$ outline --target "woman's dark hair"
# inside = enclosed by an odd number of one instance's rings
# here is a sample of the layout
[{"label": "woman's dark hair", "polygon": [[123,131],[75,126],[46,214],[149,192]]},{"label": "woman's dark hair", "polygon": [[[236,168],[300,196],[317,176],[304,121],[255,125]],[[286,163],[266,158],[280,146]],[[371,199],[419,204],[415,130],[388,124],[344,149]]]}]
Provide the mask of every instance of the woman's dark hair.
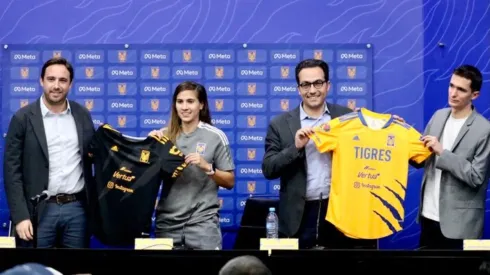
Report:
[{"label": "woman's dark hair", "polygon": [[211,117],[209,107],[206,90],[204,86],[196,82],[190,81],[186,81],[179,84],[176,88],[173,95],[172,100],[170,122],[165,134],[175,143],[178,135],[180,134],[182,122],[178,115],[176,107],[177,96],[183,91],[187,90],[191,90],[196,92],[196,96],[198,100],[203,106],[199,113],[199,120],[208,124],[212,125],[211,121]]}]

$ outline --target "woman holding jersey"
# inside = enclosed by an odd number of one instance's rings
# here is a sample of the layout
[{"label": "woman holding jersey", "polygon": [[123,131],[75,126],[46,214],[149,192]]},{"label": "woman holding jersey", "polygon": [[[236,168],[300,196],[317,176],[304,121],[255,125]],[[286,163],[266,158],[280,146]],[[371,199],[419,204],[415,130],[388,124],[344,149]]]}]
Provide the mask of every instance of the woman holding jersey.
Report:
[{"label": "woman holding jersey", "polygon": [[175,247],[182,247],[190,249],[198,249],[213,250],[222,248],[222,239],[218,213],[220,206],[217,195],[219,187],[230,189],[234,187],[234,164],[227,137],[221,130],[211,125],[211,118],[208,103],[206,89],[200,84],[191,81],[179,84],[176,88],[172,98],[171,115],[168,127],[150,132],[150,135],[167,136],[184,153],[186,162],[188,166],[180,177],[174,183],[165,183],[156,212],[156,238],[173,238]]}]

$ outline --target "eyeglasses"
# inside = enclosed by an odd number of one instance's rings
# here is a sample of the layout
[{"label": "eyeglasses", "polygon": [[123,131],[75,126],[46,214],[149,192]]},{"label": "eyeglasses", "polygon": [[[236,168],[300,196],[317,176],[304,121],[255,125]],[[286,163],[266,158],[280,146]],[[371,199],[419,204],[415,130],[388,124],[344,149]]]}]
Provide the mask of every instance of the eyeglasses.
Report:
[{"label": "eyeglasses", "polygon": [[316,89],[319,89],[323,87],[323,85],[328,81],[321,80],[317,80],[312,83],[308,82],[306,82],[300,83],[299,86],[300,88],[307,91],[310,90],[312,84]]}]

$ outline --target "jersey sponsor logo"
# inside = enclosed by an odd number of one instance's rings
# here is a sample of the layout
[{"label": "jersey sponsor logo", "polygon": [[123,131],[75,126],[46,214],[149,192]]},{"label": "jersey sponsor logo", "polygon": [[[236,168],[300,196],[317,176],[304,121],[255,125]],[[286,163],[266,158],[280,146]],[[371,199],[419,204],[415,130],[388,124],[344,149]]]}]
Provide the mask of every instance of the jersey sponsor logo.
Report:
[{"label": "jersey sponsor logo", "polygon": [[203,155],[205,152],[206,147],[206,143],[199,142],[198,144],[197,142],[196,149],[196,153],[201,154],[199,155]]},{"label": "jersey sponsor logo", "polygon": [[[129,182],[133,181],[136,177],[133,175],[128,175],[118,172],[120,171],[115,171],[113,174],[113,178],[124,181]],[[120,169],[121,171],[126,172],[126,173],[131,174],[131,171],[129,171],[129,173],[125,170],[124,171],[125,167],[124,167]]]},{"label": "jersey sponsor logo", "polygon": [[150,153],[148,150],[141,150],[140,161],[141,162],[145,163],[149,163]]},{"label": "jersey sponsor logo", "polygon": [[116,189],[121,191],[125,193],[134,193],[134,190],[130,188],[117,184],[112,181],[109,181],[107,184],[107,188],[110,189]]}]

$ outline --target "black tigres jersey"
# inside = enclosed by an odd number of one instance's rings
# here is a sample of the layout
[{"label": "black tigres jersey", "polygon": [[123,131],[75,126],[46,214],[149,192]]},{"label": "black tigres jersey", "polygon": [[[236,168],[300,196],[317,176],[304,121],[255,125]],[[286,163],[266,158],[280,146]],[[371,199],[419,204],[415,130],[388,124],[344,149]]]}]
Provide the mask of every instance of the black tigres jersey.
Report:
[{"label": "black tigres jersey", "polygon": [[126,137],[106,123],[99,127],[94,135],[89,154],[93,159],[95,166],[95,184],[90,190],[92,205],[91,209],[94,216],[94,235],[103,243],[107,245],[125,246],[134,244],[134,238],[143,237],[142,233],[148,233],[151,226],[151,219],[162,180],[169,183],[174,178],[178,177],[186,166],[183,155],[168,138],[149,137],[137,139]]}]

